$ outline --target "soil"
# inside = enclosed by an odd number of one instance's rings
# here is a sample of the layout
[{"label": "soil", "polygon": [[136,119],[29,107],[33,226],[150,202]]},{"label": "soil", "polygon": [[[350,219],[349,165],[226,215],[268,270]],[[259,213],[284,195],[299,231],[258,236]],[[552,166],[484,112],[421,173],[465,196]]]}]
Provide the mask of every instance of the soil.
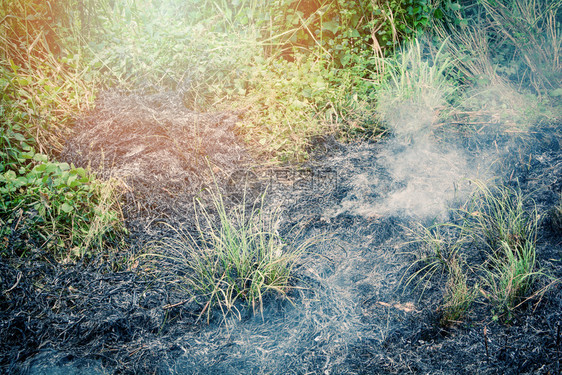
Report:
[{"label": "soil", "polygon": [[228,205],[238,204],[244,195],[250,200],[266,191],[266,209],[282,208],[280,235],[296,242],[319,238],[297,267],[290,301],[273,296],[267,298],[262,315],[243,310],[242,319],[216,317],[209,323],[197,319],[201,307],[185,302],[186,294],[144,274],[141,266],[114,271],[99,261],[67,265],[49,261],[39,248],[27,258],[0,259],[0,372],[8,374],[493,374],[560,374],[560,322],[562,315],[562,284],[543,277],[536,288],[549,287],[544,294],[521,305],[509,320],[495,319],[487,300],[480,298],[463,322],[441,325],[444,278],[435,277],[424,292],[404,284],[417,250],[410,231],[416,224],[448,219],[448,206],[459,204],[472,192],[466,178],[494,178],[506,184],[519,187],[533,199],[541,218],[538,259],[541,268],[558,280],[562,277],[562,231],[552,219],[551,211],[562,191],[562,162],[560,124],[541,124],[524,139],[498,130],[448,138],[433,135],[417,141],[390,138],[377,142],[340,143],[328,137],[319,144],[311,160],[303,165],[265,168],[245,151],[236,134],[237,113],[197,113],[187,110],[176,93],[132,94],[109,92],[100,97],[95,110],[80,119],[60,158],[77,166],[89,166],[104,178],[113,177],[124,179],[126,186],[123,208],[130,234],[123,250],[133,256],[142,252],[148,243],[174,235],[169,226],[191,230],[194,224],[193,199],[207,188],[217,188],[225,195]]}]

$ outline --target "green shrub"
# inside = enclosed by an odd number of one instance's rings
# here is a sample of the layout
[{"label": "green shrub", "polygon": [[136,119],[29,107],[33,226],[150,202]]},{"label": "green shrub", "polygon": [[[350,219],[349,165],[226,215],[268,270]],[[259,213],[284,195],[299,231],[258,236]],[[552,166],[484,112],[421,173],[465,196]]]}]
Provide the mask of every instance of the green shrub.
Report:
[{"label": "green shrub", "polygon": [[398,104],[406,103],[433,111],[444,107],[450,97],[456,90],[456,84],[449,78],[448,74],[452,67],[451,59],[443,52],[447,42],[442,43],[438,49],[434,49],[429,44],[430,53],[424,52],[424,46],[417,38],[404,44],[396,56],[384,59],[384,70],[389,78],[381,81],[376,90],[377,104],[377,111],[385,118],[391,118]]},{"label": "green shrub", "polygon": [[118,200],[117,181],[102,182],[97,181],[83,169],[54,161],[57,154],[62,150],[64,138],[70,134],[73,122],[78,113],[91,107],[93,99],[93,84],[84,79],[88,72],[81,63],[79,55],[72,55],[59,45],[58,27],[69,23],[63,3],[17,0],[1,3],[0,14],[3,18],[0,28],[0,84],[2,91],[0,102],[0,226],[3,239],[1,249],[3,255],[21,255],[31,249],[46,248],[57,260],[81,258],[102,247],[106,241],[124,230]]},{"label": "green shrub", "polygon": [[364,61],[373,56],[380,56],[393,51],[401,41],[409,39],[432,24],[434,18],[444,19],[453,11],[461,9],[459,5],[451,1],[414,0],[377,2],[368,0],[336,0],[324,2],[306,2],[291,0],[274,0],[271,6],[273,28],[281,35],[285,37],[285,47],[292,46],[301,50],[320,50],[329,55],[336,66],[345,67],[353,63],[353,56],[359,56]]},{"label": "green shrub", "polygon": [[[117,186],[115,181],[102,182],[94,180],[83,168],[74,168],[65,163],[49,162],[47,156],[36,153],[31,149],[18,155],[22,161],[27,160],[29,164],[24,164],[16,171],[10,169],[0,175],[0,218],[4,235],[10,236],[12,230],[19,232],[22,236],[27,234],[30,240],[48,249],[58,260],[80,258],[93,255],[92,250],[102,248],[106,240],[112,240],[115,235],[124,230],[118,204]],[[19,252],[26,252],[26,247],[14,249]]]},{"label": "green shrub", "polygon": [[309,56],[299,55],[295,61],[257,59],[252,67],[251,75],[248,79],[248,89],[246,95],[236,98],[236,107],[244,109],[245,114],[239,126],[244,139],[260,157],[271,158],[278,162],[307,160],[310,140],[315,136],[330,134],[345,136],[363,134],[376,136],[382,132],[382,128],[376,120],[370,90],[373,86],[354,75],[353,69],[335,69],[327,61]]},{"label": "green shrub", "polygon": [[327,81],[321,74],[322,67],[320,62],[316,63],[310,60],[294,62],[273,60],[269,62],[259,61],[253,68],[248,95],[240,98],[239,107],[247,108],[243,121],[239,125],[244,135],[244,139],[253,149],[256,153],[264,155],[268,158],[277,158],[283,161],[290,160],[297,160],[301,161],[306,158],[306,145],[311,137],[331,131],[317,114],[321,107],[326,101],[330,88]]}]

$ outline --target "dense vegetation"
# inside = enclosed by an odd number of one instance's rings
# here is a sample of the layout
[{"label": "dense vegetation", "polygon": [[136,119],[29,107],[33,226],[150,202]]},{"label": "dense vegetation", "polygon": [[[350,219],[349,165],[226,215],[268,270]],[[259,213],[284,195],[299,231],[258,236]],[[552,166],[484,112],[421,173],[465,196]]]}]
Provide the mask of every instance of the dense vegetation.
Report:
[{"label": "dense vegetation", "polygon": [[64,48],[62,41],[64,28],[71,21],[64,16],[64,9],[53,2],[2,1],[1,45],[1,83],[2,87],[0,148],[1,188],[0,219],[3,244],[0,251],[4,255],[21,255],[34,248],[45,248],[58,260],[84,257],[107,246],[123,228],[117,200],[116,181],[98,181],[89,171],[56,161],[57,153],[61,151],[65,137],[70,134],[74,118],[91,106],[95,94],[93,81],[87,79],[88,71],[80,61],[81,57]]},{"label": "dense vegetation", "polygon": [[[94,172],[56,161],[78,115],[91,108],[97,92],[110,86],[133,92],[179,91],[187,108],[200,112],[239,110],[243,114],[236,131],[257,158],[275,163],[301,162],[308,158],[312,138],[329,134],[344,140],[383,137],[397,105],[413,105],[433,112],[439,120],[469,131],[482,116],[501,119],[502,126],[522,131],[544,119],[559,119],[562,70],[560,24],[562,1],[498,0],[463,1],[441,0],[393,0],[389,1],[203,0],[100,0],[68,1],[0,0],[0,83],[2,87],[0,143],[0,251],[3,257],[21,256],[36,248],[60,261],[87,259],[114,248],[125,231],[119,204],[119,181],[96,179]],[[511,243],[499,233],[487,239],[491,255],[481,280],[500,313],[517,305],[517,299],[530,293],[536,272],[534,260],[535,213],[527,220],[511,209],[512,200],[504,190],[483,190],[484,200],[492,205],[487,215],[472,223],[471,236],[478,236],[506,208],[523,225],[522,243]],[[451,275],[445,301],[451,319],[457,321],[474,297],[475,289],[467,287],[464,261],[456,247],[446,259],[430,257],[430,264],[443,263]],[[261,290],[252,290],[254,303],[261,303]],[[285,270],[273,270],[287,283]],[[504,276],[507,271],[523,273]],[[230,225],[224,212],[225,227]]]}]

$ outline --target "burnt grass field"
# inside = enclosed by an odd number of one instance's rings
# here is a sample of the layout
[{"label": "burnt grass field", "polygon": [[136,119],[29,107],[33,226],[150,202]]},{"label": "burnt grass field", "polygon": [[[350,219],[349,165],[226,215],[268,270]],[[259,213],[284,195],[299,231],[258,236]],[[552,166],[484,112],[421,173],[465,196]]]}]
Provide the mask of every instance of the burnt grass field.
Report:
[{"label": "burnt grass field", "polygon": [[[95,259],[85,263],[59,264],[38,249],[26,258],[0,258],[0,372],[11,374],[560,374],[562,301],[561,268],[562,232],[553,222],[552,211],[562,192],[562,136],[559,123],[540,123],[524,134],[503,132],[492,121],[480,131],[468,133],[446,132],[387,137],[377,141],[359,141],[343,144],[331,138],[314,139],[309,162],[297,166],[267,167],[244,150],[236,135],[237,113],[202,114],[187,110],[176,92],[125,94],[110,91],[100,96],[95,110],[80,118],[60,160],[96,170],[102,178],[117,177],[124,181],[123,209],[129,234],[113,259]],[[280,235],[295,242],[316,239],[297,265],[289,301],[272,295],[266,298],[262,315],[242,308],[242,320],[215,314],[209,323],[198,319],[201,307],[187,301],[186,294],[145,273],[142,261],[119,264],[119,259],[135,260],[153,241],[165,241],[176,234],[171,227],[193,232],[194,220],[193,199],[207,188],[220,189],[228,206],[258,198],[265,192],[265,209],[281,208]],[[520,305],[509,319],[495,319],[487,300],[479,296],[464,320],[450,324],[441,323],[444,276],[435,276],[423,291],[403,282],[412,273],[418,244],[412,241],[411,228],[449,218],[449,209],[467,200],[472,190],[471,179],[493,180],[520,189],[531,197],[541,217],[536,253],[539,266],[549,276],[538,279],[534,289],[545,291]],[[417,114],[408,112],[401,121],[413,121]],[[24,235],[15,231],[10,242]]]}]

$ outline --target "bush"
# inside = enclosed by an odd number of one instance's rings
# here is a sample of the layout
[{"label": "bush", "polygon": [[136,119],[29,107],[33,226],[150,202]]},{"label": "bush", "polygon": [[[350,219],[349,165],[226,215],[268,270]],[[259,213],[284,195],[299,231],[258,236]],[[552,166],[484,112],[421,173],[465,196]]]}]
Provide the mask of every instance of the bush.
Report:
[{"label": "bush", "polygon": [[[404,44],[395,57],[382,59],[383,70],[388,78],[380,81],[376,86],[377,110],[382,117],[392,125],[400,122],[395,117],[397,113],[396,108],[401,105],[405,105],[417,107],[421,110],[431,112],[431,116],[437,111],[445,107],[457,88],[456,84],[450,79],[449,74],[453,67],[451,59],[443,52],[447,42],[443,42],[437,50],[430,44],[425,46],[417,38]],[[427,47],[429,52],[424,51]]]},{"label": "bush", "polygon": [[86,170],[54,161],[57,154],[62,150],[64,138],[68,136],[74,119],[79,112],[89,108],[93,100],[93,84],[84,79],[87,72],[80,62],[80,56],[72,55],[60,48],[57,27],[69,22],[60,2],[40,2],[25,0],[2,2],[0,14],[4,21],[0,26],[0,84],[2,88],[0,112],[0,229],[4,239],[0,250],[3,255],[21,255],[31,249],[46,248],[57,260],[83,258],[124,230],[118,201],[118,190],[116,181],[101,182],[94,179]]},{"label": "bush", "polygon": [[30,151],[19,154],[22,159],[31,161],[26,166],[22,166],[17,172],[9,170],[0,175],[0,219],[2,223],[2,233],[7,239],[19,234],[20,238],[15,244],[6,243],[2,253],[6,254],[8,247],[19,255],[27,250],[25,244],[21,242],[23,235],[28,237],[23,239],[35,243],[37,247],[45,247],[59,260],[65,259],[69,260],[93,255],[93,249],[101,249],[107,240],[113,240],[116,234],[124,230],[119,206],[116,181],[101,182],[94,179],[82,168],[74,168],[65,163],[49,162],[47,156]]},{"label": "bush", "polygon": [[383,130],[376,119],[372,102],[372,85],[354,74],[354,69],[336,69],[326,61],[312,56],[299,55],[295,61],[257,59],[252,67],[247,94],[236,99],[236,107],[244,109],[243,120],[238,124],[244,139],[260,157],[271,158],[277,162],[298,161],[307,160],[310,142],[315,136],[330,134],[346,137],[368,136],[372,137],[380,135]]},{"label": "bush", "polygon": [[251,56],[260,54],[261,46],[257,41],[258,33],[250,27],[221,30],[216,24],[216,17],[204,19],[193,19],[192,8],[184,9],[185,3],[169,1],[161,3],[146,0],[140,3],[134,2],[115,2],[111,5],[107,3],[97,15],[99,26],[89,31],[88,50],[88,59],[93,69],[102,72],[102,78],[105,84],[110,86],[118,84],[121,88],[134,89],[167,89],[178,90],[184,94],[186,104],[189,108],[200,111],[207,111],[225,98],[243,90],[243,85],[239,84]]},{"label": "bush", "polygon": [[336,0],[325,2],[309,2],[290,0],[274,0],[272,4],[273,26],[279,35],[287,35],[285,48],[319,50],[329,55],[336,66],[345,67],[353,63],[353,56],[360,56],[360,60],[367,60],[373,56],[380,56],[393,51],[401,41],[409,39],[432,24],[434,18],[441,18],[450,13],[450,8],[457,9],[458,5],[453,6],[451,1],[440,1],[416,0],[379,2],[367,0],[354,0],[350,1]]}]

